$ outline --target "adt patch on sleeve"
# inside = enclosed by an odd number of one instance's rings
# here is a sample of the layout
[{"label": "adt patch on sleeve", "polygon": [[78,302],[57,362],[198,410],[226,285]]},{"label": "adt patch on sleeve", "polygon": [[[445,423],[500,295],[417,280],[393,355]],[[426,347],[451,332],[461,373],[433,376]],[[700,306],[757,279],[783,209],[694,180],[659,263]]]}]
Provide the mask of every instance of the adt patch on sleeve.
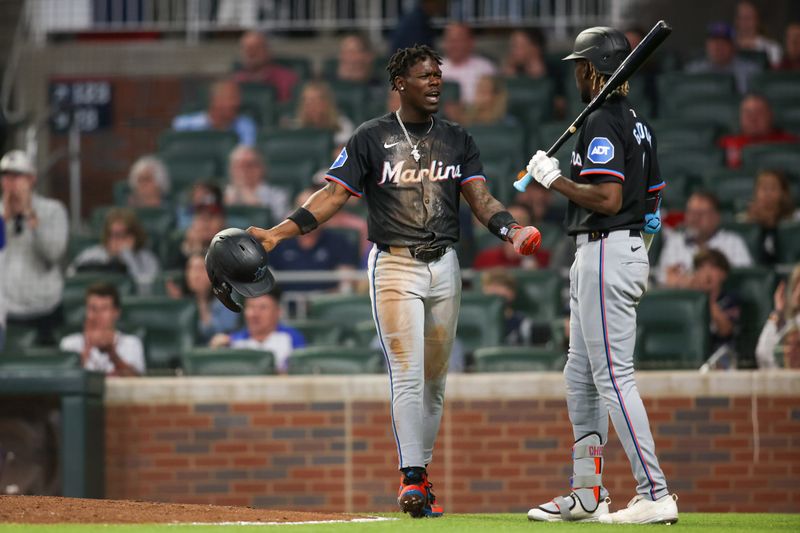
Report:
[{"label": "adt patch on sleeve", "polygon": [[605,137],[594,137],[589,144],[587,152],[587,156],[590,161],[596,164],[606,164],[614,158],[614,145]]},{"label": "adt patch on sleeve", "polygon": [[347,160],[348,156],[347,151],[345,146],[342,150],[336,159],[331,166],[330,169],[334,169],[339,168],[343,166]]}]

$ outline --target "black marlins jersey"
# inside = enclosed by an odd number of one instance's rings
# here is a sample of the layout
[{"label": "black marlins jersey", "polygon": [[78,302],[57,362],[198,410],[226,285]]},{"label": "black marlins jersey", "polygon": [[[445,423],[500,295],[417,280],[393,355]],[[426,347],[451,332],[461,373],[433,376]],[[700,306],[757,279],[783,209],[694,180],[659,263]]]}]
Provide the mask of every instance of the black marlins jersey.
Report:
[{"label": "black marlins jersey", "polygon": [[598,109],[588,116],[577,137],[575,148],[571,157],[571,179],[577,183],[588,183],[619,182],[622,186],[622,204],[619,213],[609,216],[594,212],[570,201],[567,212],[567,226],[569,235],[593,231],[608,231],[624,229],[642,229],[644,222],[646,196],[664,188],[664,183],[660,176],[657,158],[656,139],[648,123],[636,113],[626,98],[613,95]]},{"label": "black marlins jersey", "polygon": [[408,142],[394,112],[368,121],[358,128],[327,173],[326,178],[343,186],[356,197],[364,195],[368,206],[368,220],[369,240],[383,245],[408,246],[424,244],[435,246],[454,244],[459,238],[459,225],[458,214],[461,186],[471,180],[485,180],[478,150],[472,138],[462,127],[436,117],[430,132],[426,134],[431,124],[405,124],[410,136],[420,155],[419,162],[412,155],[413,145]]}]

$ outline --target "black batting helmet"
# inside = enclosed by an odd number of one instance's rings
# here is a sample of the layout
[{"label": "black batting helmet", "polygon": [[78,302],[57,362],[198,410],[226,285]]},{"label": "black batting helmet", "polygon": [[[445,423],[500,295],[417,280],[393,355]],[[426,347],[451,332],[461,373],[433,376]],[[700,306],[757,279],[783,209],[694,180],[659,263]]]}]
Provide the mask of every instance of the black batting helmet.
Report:
[{"label": "black batting helmet", "polygon": [[259,242],[245,231],[237,228],[229,228],[216,234],[210,245],[205,258],[206,271],[211,281],[213,293],[224,305],[233,311],[240,312],[242,307],[239,299],[234,298],[233,291],[244,297],[255,297],[268,293],[276,283],[268,267],[267,253]]},{"label": "black batting helmet", "polygon": [[565,60],[585,59],[591,63],[599,73],[607,75],[613,74],[623,61],[631,53],[631,47],[626,37],[621,31],[608,27],[592,27],[581,32],[575,39],[574,52],[562,59]]}]

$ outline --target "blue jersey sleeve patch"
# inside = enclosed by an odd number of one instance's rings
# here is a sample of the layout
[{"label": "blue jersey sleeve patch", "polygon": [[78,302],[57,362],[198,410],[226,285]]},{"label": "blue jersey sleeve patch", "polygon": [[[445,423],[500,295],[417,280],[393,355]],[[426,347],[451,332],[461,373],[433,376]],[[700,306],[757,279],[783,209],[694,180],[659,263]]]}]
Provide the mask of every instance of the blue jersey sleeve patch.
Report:
[{"label": "blue jersey sleeve patch", "polygon": [[330,169],[334,169],[339,168],[343,166],[347,160],[348,156],[347,151],[345,146],[342,150],[336,159],[331,166]]},{"label": "blue jersey sleeve patch", "polygon": [[599,164],[606,164],[614,158],[614,145],[605,137],[595,137],[589,144],[587,152],[587,157],[592,163]]}]

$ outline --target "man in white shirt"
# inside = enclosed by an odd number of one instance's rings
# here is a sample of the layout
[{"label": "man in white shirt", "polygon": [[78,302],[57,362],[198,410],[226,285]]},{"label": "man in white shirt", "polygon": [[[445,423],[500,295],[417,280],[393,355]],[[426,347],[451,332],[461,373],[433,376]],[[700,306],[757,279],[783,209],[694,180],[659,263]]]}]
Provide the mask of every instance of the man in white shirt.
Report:
[{"label": "man in white shirt", "polygon": [[266,182],[267,167],[263,159],[257,150],[247,145],[240,145],[232,151],[229,157],[228,173],[230,181],[225,190],[224,201],[225,205],[238,205],[263,206],[268,208],[273,218],[282,219],[288,214],[290,205],[289,191],[281,187],[277,187]]},{"label": "man in white shirt", "polygon": [[81,353],[82,366],[86,369],[115,376],[136,376],[145,373],[144,351],[141,340],[136,336],[124,334],[115,328],[120,316],[120,297],[116,288],[108,283],[100,282],[90,286],[86,293],[86,312],[83,331],[66,336],[60,341],[60,350]]},{"label": "man in white shirt", "polygon": [[246,299],[244,305],[244,316],[246,327],[242,330],[229,334],[218,334],[213,337],[210,343],[210,347],[219,347],[228,346],[234,348],[269,351],[273,353],[275,360],[275,366],[279,373],[286,373],[288,368],[288,360],[293,350],[305,346],[305,340],[300,332],[292,328],[279,323],[281,315],[280,302],[280,291],[276,286],[268,293],[258,297]]},{"label": "man in white shirt", "polygon": [[754,263],[743,239],[735,233],[720,229],[720,216],[718,200],[712,193],[698,190],[689,197],[685,213],[685,228],[680,231],[665,231],[665,244],[660,256],[660,261],[657,273],[657,282],[670,287],[687,287],[691,284],[693,259],[698,251],[705,248],[716,249],[724,254],[732,267],[746,267]]},{"label": "man in white shirt", "polygon": [[445,27],[442,46],[445,56],[441,64],[442,76],[445,81],[453,81],[458,83],[460,87],[460,100],[462,104],[470,104],[474,102],[478,79],[485,75],[494,75],[498,69],[487,59],[473,54],[474,46],[474,40],[471,29],[463,23],[450,23]]}]

